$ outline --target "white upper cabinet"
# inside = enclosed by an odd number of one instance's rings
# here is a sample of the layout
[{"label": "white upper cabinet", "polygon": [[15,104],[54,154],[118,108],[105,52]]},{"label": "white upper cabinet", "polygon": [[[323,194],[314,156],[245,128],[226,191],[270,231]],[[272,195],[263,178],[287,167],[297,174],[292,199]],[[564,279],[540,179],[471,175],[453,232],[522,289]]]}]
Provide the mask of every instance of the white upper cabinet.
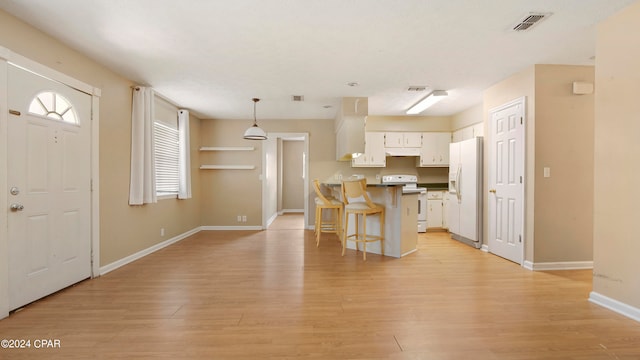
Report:
[{"label": "white upper cabinet", "polygon": [[452,142],[458,142],[466,140],[476,137],[483,136],[484,130],[484,124],[482,122],[454,131],[452,138]]},{"label": "white upper cabinet", "polygon": [[385,135],[385,141],[384,146],[388,148],[417,148],[421,147],[422,141],[422,133],[418,132],[386,132]]},{"label": "white upper cabinet", "polygon": [[410,133],[404,133],[403,135],[404,147],[418,147],[418,148],[422,146],[422,133],[416,132],[412,132]]},{"label": "white upper cabinet", "polygon": [[352,167],[386,167],[385,142],[385,133],[381,132],[365,132],[365,152],[360,156],[352,160]]},{"label": "white upper cabinet", "polygon": [[421,167],[445,167],[449,165],[449,145],[451,141],[451,133],[445,132],[426,132],[422,134],[422,144],[420,154],[417,165]]}]

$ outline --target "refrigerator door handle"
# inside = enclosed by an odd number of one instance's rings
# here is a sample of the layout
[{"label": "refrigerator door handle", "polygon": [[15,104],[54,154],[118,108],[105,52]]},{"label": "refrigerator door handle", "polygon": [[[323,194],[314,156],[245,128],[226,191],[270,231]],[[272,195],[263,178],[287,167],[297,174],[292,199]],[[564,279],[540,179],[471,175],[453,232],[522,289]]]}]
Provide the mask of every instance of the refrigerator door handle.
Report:
[{"label": "refrigerator door handle", "polygon": [[460,164],[458,164],[458,169],[456,175],[456,196],[458,200],[459,204],[461,202],[460,183],[460,178],[462,169]]}]

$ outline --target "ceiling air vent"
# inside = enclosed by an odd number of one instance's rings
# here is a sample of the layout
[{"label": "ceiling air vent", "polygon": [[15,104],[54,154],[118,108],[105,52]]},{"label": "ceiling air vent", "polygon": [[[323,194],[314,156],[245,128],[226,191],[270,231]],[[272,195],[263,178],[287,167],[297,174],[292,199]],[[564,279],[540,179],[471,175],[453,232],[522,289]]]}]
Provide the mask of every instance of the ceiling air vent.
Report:
[{"label": "ceiling air vent", "polygon": [[300,102],[304,101],[304,96],[302,95],[292,95],[291,97],[292,101],[296,102]]},{"label": "ceiling air vent", "polygon": [[512,27],[513,31],[526,31],[531,29],[535,25],[539,23],[544,19],[548,18],[552,13],[534,13],[532,12],[527,15],[521,20]]},{"label": "ceiling air vent", "polygon": [[412,86],[408,87],[407,91],[412,92],[419,92],[424,91],[426,90],[426,86]]}]

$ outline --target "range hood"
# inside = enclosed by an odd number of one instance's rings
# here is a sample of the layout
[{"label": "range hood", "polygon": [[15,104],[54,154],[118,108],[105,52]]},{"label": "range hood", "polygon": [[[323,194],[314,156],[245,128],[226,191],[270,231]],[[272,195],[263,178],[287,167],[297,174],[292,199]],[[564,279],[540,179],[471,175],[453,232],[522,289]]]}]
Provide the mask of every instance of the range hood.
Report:
[{"label": "range hood", "polygon": [[420,148],[385,148],[385,155],[388,156],[420,156]]},{"label": "range hood", "polygon": [[363,154],[365,150],[365,130],[366,118],[368,114],[368,98],[364,97],[346,97],[342,99],[341,107],[336,116],[334,124],[334,128],[336,135],[336,160],[341,161],[349,161]]}]

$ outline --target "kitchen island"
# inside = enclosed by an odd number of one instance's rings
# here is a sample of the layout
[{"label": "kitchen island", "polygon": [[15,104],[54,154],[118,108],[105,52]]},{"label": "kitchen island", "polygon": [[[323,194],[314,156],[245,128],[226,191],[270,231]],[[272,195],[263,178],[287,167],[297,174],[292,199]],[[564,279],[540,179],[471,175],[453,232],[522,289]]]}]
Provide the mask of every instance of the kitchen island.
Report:
[{"label": "kitchen island", "polygon": [[[367,183],[367,191],[372,201],[385,206],[385,224],[384,255],[398,258],[416,252],[417,236],[416,228],[418,208],[418,193],[403,194],[403,185],[375,183]],[[366,230],[368,234],[378,234],[380,229],[379,216],[367,216],[367,226]],[[342,201],[341,190],[341,183],[323,183],[332,190],[334,197]],[[367,253],[381,254],[380,242],[367,243]],[[348,233],[354,232],[356,222],[350,218]],[[355,242],[347,241],[347,249],[355,249]]]}]

